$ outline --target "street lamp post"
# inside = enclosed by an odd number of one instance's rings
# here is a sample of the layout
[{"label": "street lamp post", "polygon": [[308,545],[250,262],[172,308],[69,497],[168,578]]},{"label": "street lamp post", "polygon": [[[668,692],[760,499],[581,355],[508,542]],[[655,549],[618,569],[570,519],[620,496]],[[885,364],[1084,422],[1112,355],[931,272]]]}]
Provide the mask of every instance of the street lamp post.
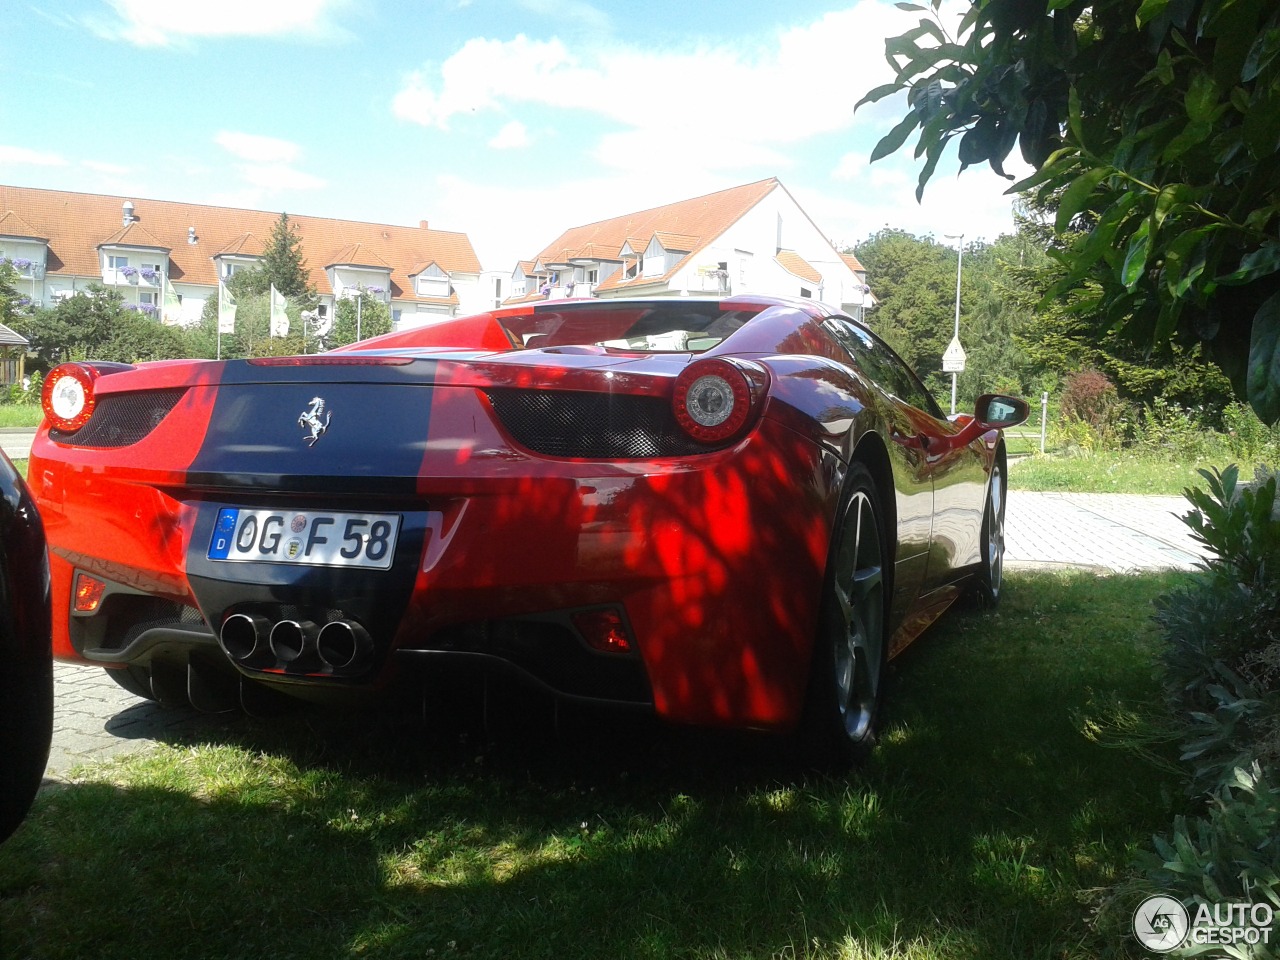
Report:
[{"label": "street lamp post", "polygon": [[943,235],[947,240],[956,240],[958,253],[953,340],[949,353],[953,348],[959,355],[959,365],[952,365],[951,415],[955,416],[957,399],[957,382],[958,372],[964,370],[964,357],[959,341],[961,278],[964,233],[956,235]]}]

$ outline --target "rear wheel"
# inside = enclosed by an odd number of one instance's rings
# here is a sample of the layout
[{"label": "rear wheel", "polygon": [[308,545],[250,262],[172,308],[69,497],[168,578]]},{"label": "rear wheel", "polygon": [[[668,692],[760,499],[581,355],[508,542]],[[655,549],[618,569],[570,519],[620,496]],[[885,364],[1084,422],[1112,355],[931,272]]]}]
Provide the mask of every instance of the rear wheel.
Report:
[{"label": "rear wheel", "polygon": [[878,492],[867,468],[856,462],[850,468],[832,536],[824,587],[818,634],[813,650],[809,688],[802,730],[806,745],[818,761],[846,764],[863,760],[875,744],[882,696],[886,652],[886,616],[885,539]]},{"label": "rear wheel", "polygon": [[1007,484],[1003,451],[997,451],[992,470],[984,512],[981,536],[982,565],[978,575],[977,588],[979,601],[984,605],[993,607],[999,604],[1002,592],[1003,564],[1005,549],[1005,523]]}]

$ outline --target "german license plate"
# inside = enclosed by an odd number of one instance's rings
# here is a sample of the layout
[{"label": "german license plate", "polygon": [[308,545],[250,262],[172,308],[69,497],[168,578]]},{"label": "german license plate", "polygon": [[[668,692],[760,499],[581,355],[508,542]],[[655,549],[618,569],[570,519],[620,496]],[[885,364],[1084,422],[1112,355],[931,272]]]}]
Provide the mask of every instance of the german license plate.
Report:
[{"label": "german license plate", "polygon": [[387,569],[391,566],[401,518],[398,514],[349,513],[285,510],[258,510],[224,507],[219,509],[208,552],[208,559],[223,561],[264,562],[327,566],[346,566]]}]

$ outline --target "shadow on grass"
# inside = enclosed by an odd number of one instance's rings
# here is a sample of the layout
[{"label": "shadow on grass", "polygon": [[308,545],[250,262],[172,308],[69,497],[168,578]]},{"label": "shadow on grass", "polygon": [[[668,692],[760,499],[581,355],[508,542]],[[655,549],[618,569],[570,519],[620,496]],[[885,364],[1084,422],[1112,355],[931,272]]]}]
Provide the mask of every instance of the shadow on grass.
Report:
[{"label": "shadow on grass", "polygon": [[1102,941],[1086,928],[1080,892],[1112,881],[1137,844],[1167,820],[1166,781],[1079,736],[1076,716],[1099,693],[1149,701],[1153,696],[1146,603],[1170,584],[1167,577],[1111,578],[1047,575],[1013,577],[1001,612],[952,615],[896,663],[886,739],[867,768],[843,777],[808,774],[791,763],[782,747],[750,738],[672,730],[640,720],[574,712],[555,725],[545,703],[490,691],[498,710],[486,734],[475,716],[437,699],[438,715],[430,725],[394,713],[326,718],[302,712],[275,724],[231,719],[162,751],[44,796],[30,821],[0,853],[0,939],[23,956],[523,957],[778,956],[1062,957],[1125,954],[1128,944]]}]

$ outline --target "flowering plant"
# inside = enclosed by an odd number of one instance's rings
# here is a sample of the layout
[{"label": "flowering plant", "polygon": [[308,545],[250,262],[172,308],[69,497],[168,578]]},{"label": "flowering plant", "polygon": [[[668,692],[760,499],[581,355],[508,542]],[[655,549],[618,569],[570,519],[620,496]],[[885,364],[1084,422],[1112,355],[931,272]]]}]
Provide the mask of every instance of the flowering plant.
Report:
[{"label": "flowering plant", "polygon": [[11,261],[13,266],[20,271],[24,271],[30,268],[32,264],[31,260],[27,258],[17,258]]},{"label": "flowering plant", "polygon": [[138,271],[136,268],[127,265],[118,269],[118,272],[123,276],[130,279],[137,275]]},{"label": "flowering plant", "polygon": [[371,286],[364,289],[368,294],[375,295],[380,295],[384,293],[385,289],[379,286]]},{"label": "flowering plant", "polygon": [[142,279],[148,282],[153,282],[159,275],[158,271],[150,267],[144,267],[140,273]]}]

